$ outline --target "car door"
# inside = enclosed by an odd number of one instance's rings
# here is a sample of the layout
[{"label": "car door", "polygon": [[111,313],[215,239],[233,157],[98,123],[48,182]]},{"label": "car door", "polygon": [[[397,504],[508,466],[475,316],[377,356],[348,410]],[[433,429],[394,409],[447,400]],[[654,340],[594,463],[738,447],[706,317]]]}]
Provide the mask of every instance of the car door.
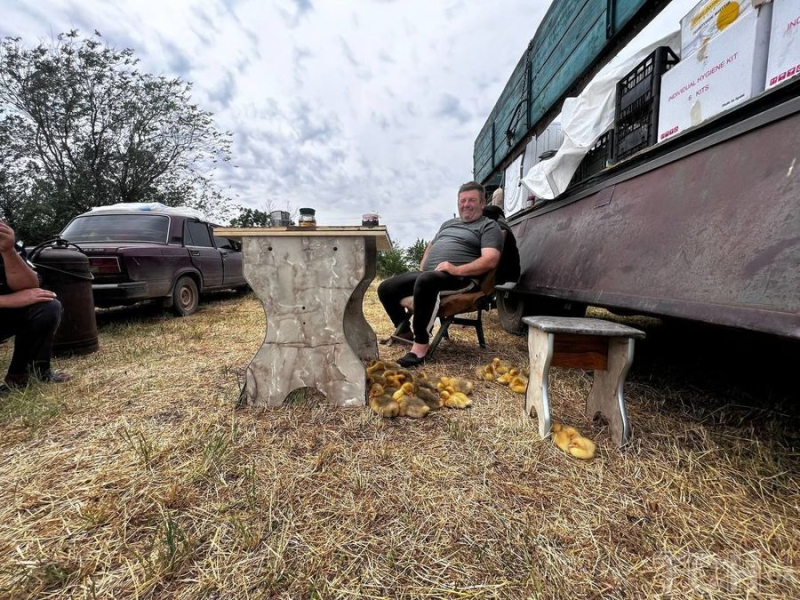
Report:
[{"label": "car door", "polygon": [[227,286],[238,286],[246,284],[243,274],[243,264],[241,246],[241,242],[232,239],[215,236],[214,239],[223,259],[223,283]]},{"label": "car door", "polygon": [[186,219],[184,227],[184,244],[189,252],[191,261],[202,274],[204,289],[223,286],[223,261],[219,250],[213,244],[209,227],[206,223],[199,221]]}]

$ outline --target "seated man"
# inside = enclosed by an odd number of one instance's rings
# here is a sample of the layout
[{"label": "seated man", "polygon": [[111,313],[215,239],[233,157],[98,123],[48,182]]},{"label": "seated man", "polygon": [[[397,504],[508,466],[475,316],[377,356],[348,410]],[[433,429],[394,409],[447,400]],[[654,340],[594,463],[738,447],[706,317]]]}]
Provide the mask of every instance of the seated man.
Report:
[{"label": "seated man", "polygon": [[[429,347],[429,335],[438,311],[440,292],[458,293],[478,289],[478,278],[493,270],[498,264],[503,246],[502,232],[497,223],[482,214],[486,203],[484,188],[478,182],[470,182],[461,186],[458,193],[458,209],[460,218],[446,221],[424,253],[420,266],[421,270],[400,275],[383,281],[378,288],[379,298],[389,316],[401,335],[410,339],[413,328],[413,344],[410,352],[397,362],[404,367],[415,367],[423,363]],[[405,310],[401,305],[401,299],[413,295],[414,301],[413,327]]]},{"label": "seated man", "polygon": [[49,366],[54,337],[61,318],[62,308],[54,293],[40,288],[37,274],[16,250],[14,231],[0,220],[0,341],[15,336],[14,352],[4,384],[0,384],[0,394],[14,387],[24,387],[32,377],[47,382],[59,383],[71,379],[69,375],[53,372]]}]

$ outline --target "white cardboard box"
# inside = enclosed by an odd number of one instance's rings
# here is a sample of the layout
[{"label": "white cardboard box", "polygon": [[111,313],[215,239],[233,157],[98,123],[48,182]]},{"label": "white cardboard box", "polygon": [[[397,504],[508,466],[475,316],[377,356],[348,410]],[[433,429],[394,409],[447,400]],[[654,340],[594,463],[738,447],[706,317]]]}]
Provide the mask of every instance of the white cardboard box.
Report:
[{"label": "white cardboard box", "polygon": [[685,58],[663,76],[661,86],[658,131],[659,142],[700,123],[747,100],[763,91],[766,72],[771,22],[771,3],[743,16],[708,42],[703,50]]},{"label": "white cardboard box", "polygon": [[769,55],[766,79],[766,88],[768,89],[800,74],[800,0],[774,0]]},{"label": "white cardboard box", "polygon": [[739,18],[744,16],[753,10],[752,0],[701,0],[681,21],[681,57],[687,57],[700,49],[703,44],[708,42],[727,27],[731,25]]}]

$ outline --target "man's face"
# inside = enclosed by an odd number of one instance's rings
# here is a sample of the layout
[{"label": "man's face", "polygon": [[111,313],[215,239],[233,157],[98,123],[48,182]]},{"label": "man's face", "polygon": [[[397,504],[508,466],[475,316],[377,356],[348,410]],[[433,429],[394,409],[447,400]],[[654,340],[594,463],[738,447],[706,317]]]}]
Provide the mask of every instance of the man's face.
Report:
[{"label": "man's face", "polygon": [[477,220],[483,215],[484,200],[481,193],[477,190],[462,191],[458,196],[458,209],[460,218],[464,222],[472,222]]}]

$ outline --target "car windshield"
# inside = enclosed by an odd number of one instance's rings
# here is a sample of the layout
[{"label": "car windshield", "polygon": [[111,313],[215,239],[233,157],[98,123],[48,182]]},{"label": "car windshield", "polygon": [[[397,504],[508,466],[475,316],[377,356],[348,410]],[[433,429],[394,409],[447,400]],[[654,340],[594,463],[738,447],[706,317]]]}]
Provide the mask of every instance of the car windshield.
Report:
[{"label": "car windshield", "polygon": [[145,242],[166,243],[169,226],[169,218],[163,215],[143,214],[99,214],[79,217],[73,220],[61,234],[62,238],[74,243],[87,242]]}]

